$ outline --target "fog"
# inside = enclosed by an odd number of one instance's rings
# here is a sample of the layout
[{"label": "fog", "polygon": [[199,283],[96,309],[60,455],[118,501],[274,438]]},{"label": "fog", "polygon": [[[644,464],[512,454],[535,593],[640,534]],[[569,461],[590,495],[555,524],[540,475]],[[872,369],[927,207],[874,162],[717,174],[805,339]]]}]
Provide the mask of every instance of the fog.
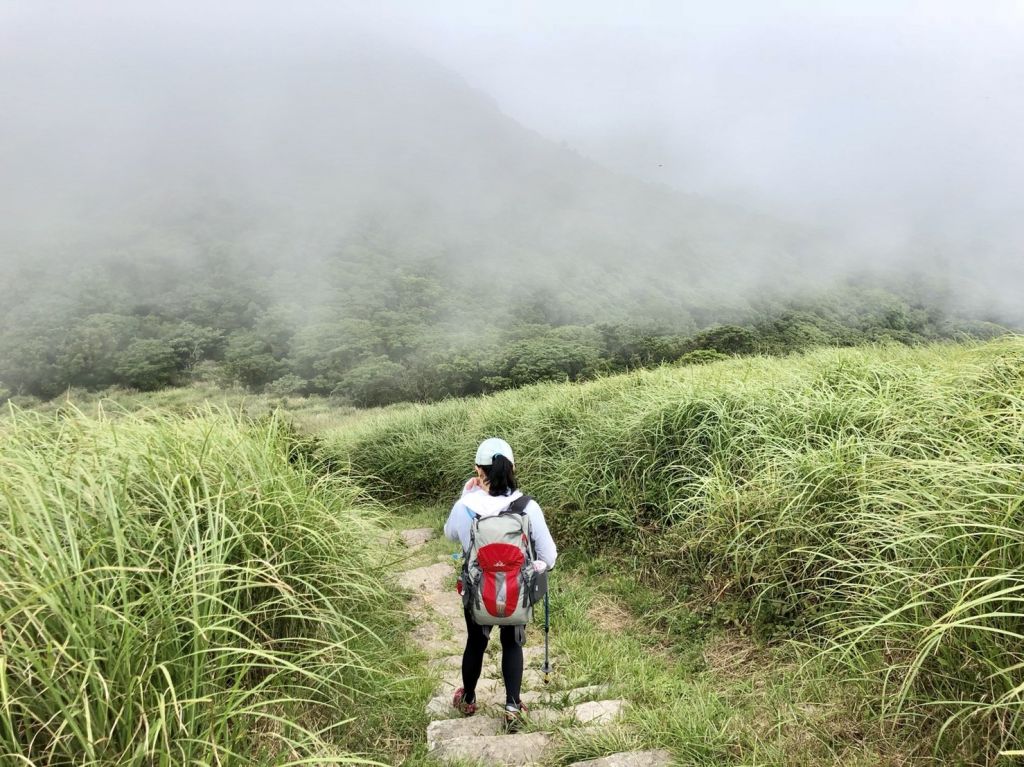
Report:
[{"label": "fog", "polygon": [[[832,240],[847,243],[854,260],[971,262],[993,279],[986,284],[1010,305],[1024,282],[1024,58],[1024,4],[1013,2],[880,1],[851,3],[755,2],[695,3],[460,3],[439,17],[404,9],[402,34],[496,97],[504,110],[523,123],[611,167],[648,180],[830,230]],[[998,284],[1010,277],[1011,290],[1004,292]]]},{"label": "fog", "polygon": [[0,11],[0,150],[1,258],[17,264],[129,253],[131,259],[187,258],[215,246],[237,257],[317,264],[366,221],[383,219],[396,248],[414,251],[544,265],[553,279],[571,278],[582,259],[628,270],[640,253],[656,268],[682,258],[690,290],[702,290],[712,269],[730,289],[761,286],[773,277],[793,284],[864,268],[930,270],[978,304],[1013,312],[1024,281],[1024,144],[1024,11],[1019,3],[862,2],[816,8],[804,3],[405,2],[387,3],[54,3],[6,2]]}]

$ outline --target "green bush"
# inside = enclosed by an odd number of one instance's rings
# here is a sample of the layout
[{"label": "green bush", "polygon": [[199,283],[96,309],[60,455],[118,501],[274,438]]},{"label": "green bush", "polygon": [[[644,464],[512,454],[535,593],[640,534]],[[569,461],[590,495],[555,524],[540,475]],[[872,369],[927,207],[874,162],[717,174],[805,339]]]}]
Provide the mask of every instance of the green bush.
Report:
[{"label": "green bush", "polygon": [[253,388],[262,386],[278,378],[285,373],[286,365],[275,355],[270,343],[255,332],[242,330],[232,333],[228,338],[225,359],[225,367],[234,380],[244,386]]},{"label": "green bush", "polygon": [[143,339],[132,342],[119,356],[116,369],[118,379],[129,387],[145,391],[152,391],[167,387],[174,381],[178,368],[178,355],[173,347],[167,342],[155,339]]},{"label": "green bush", "polygon": [[687,353],[683,355],[677,360],[677,364],[682,365],[699,365],[708,364],[722,360],[730,359],[728,355],[713,350],[703,349],[699,349]]},{"label": "green bush", "polygon": [[410,398],[411,392],[411,383],[405,367],[382,356],[365,360],[346,373],[337,387],[332,393],[336,396],[340,395],[355,405],[369,407],[381,405]]},{"label": "green bush", "polygon": [[296,375],[292,374],[287,374],[267,385],[265,391],[268,395],[278,397],[301,394],[305,391],[308,386],[308,382]]},{"label": "green bush", "polygon": [[686,343],[691,350],[710,350],[733,355],[750,354],[757,351],[758,341],[757,335],[750,329],[734,325],[720,325],[698,333]]}]

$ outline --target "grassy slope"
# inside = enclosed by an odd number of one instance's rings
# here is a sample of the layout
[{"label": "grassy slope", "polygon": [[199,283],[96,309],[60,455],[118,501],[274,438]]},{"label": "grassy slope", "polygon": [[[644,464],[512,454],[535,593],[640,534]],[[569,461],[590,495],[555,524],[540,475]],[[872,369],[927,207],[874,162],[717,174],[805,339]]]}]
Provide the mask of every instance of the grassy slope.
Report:
[{"label": "grassy slope", "polygon": [[0,422],[0,638],[0,761],[21,764],[277,764],[314,755],[319,764],[348,762],[359,754],[390,762],[409,747],[430,685],[416,675],[417,662],[405,649],[404,608],[374,572],[380,555],[366,545],[379,533],[378,514],[352,484],[322,479],[290,451],[291,437],[276,418],[250,424],[220,410],[190,418],[149,412],[110,419],[66,411],[57,417],[15,412]]},{"label": "grassy slope", "polygon": [[613,552],[618,567],[657,586],[668,601],[710,619],[730,620],[765,639],[795,638],[803,644],[802,659],[826,649],[822,662],[867,693],[859,715],[889,723],[951,761],[985,763],[1022,742],[1021,641],[1024,630],[1024,542],[1021,480],[1024,459],[1024,339],[1010,338],[982,345],[823,351],[783,360],[737,360],[699,368],[647,371],[579,386],[545,385],[490,397],[381,413],[335,435],[332,447],[378,493],[443,498],[465,478],[476,443],[496,433],[514,444],[524,485],[545,504],[554,530],[566,549]]},{"label": "grassy slope", "polygon": [[94,392],[78,389],[71,389],[60,397],[44,402],[29,398],[19,398],[25,400],[24,408],[35,412],[52,414],[80,411],[115,416],[124,412],[154,411],[182,415],[190,415],[211,406],[230,411],[248,418],[259,418],[276,412],[287,416],[288,420],[306,431],[317,431],[340,428],[351,421],[364,419],[366,412],[351,407],[339,406],[336,401],[326,397],[275,396],[251,393],[241,388],[224,389],[208,384],[198,384],[191,386],[165,389],[157,392],[138,392],[115,388]]}]

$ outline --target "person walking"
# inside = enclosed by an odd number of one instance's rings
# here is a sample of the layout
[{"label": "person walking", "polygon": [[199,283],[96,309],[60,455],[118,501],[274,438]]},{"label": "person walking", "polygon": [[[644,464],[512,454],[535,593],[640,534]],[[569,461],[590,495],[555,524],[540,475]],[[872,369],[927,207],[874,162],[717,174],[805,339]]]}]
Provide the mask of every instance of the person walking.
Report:
[{"label": "person walking", "polygon": [[[528,499],[519,491],[515,474],[513,452],[508,443],[501,438],[488,438],[479,445],[475,458],[475,475],[465,484],[461,497],[454,504],[444,527],[445,538],[462,543],[464,562],[468,562],[472,545],[473,522],[513,510],[524,513],[528,517],[533,556],[530,564],[538,575],[552,569],[557,557],[557,549],[549,531],[541,508],[534,500]],[[526,625],[499,625],[502,653],[501,669],[506,692],[505,713],[506,724],[513,729],[520,722],[524,708],[520,698],[524,665],[522,648],[526,638]],[[474,622],[472,611],[467,606],[464,610],[467,632],[466,643],[462,661],[462,687],[454,692],[453,706],[468,717],[477,711],[476,689],[492,627]]]}]

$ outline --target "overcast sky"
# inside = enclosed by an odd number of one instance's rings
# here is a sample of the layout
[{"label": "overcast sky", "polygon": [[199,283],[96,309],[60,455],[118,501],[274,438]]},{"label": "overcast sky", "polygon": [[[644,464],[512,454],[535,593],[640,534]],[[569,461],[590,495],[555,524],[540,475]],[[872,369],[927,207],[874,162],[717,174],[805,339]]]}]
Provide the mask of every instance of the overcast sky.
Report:
[{"label": "overcast sky", "polygon": [[417,4],[404,5],[391,26],[496,97],[503,109],[527,125],[618,168],[691,191],[803,215],[897,228],[922,226],[965,227],[1021,213],[1024,188],[1024,2],[681,2],[588,2],[452,3],[436,14],[413,10]]},{"label": "overcast sky", "polygon": [[503,111],[528,127],[615,168],[694,192],[810,220],[841,223],[868,236],[900,238],[930,228],[964,239],[980,228],[999,230],[1024,214],[1024,2],[930,0],[926,2],[678,2],[571,0],[352,2],[135,2],[0,0],[1,66],[18,66],[17,52],[42,36],[56,36],[98,50],[113,37],[180,39],[184,56],[190,39],[213,38],[232,48],[299,40],[341,45],[353,35],[411,45],[448,66],[495,99]]}]

